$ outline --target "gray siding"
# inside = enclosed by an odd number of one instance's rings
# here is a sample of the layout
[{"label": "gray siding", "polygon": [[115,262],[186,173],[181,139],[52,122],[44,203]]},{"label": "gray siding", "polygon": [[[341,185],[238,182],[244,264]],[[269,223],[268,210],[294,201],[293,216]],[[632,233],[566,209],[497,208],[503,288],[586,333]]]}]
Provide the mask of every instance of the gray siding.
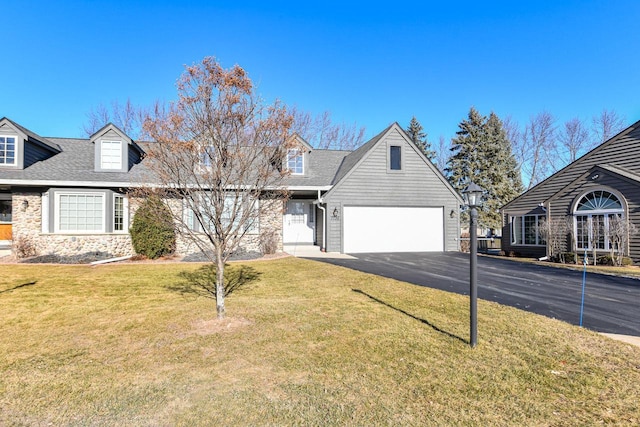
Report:
[{"label": "gray siding", "polygon": [[525,193],[506,205],[503,210],[510,212],[526,212],[551,197],[592,167],[598,164],[614,164],[640,175],[640,121],[616,137],[604,143]]},{"label": "gray siding", "polygon": [[[459,200],[449,187],[443,182],[443,178],[414,148],[397,130],[392,128],[363,158],[362,162],[328,193],[326,198],[328,220],[327,251],[342,251],[342,214],[344,206],[386,206],[409,207],[444,207],[444,243],[446,251],[459,251]],[[403,167],[402,171],[388,171],[388,145],[402,145]],[[337,208],[340,214],[336,218],[331,214]],[[449,213],[454,212],[453,219]]]},{"label": "gray siding", "polygon": [[[504,221],[502,247],[506,250],[513,250],[528,256],[546,256],[546,248],[531,248],[510,245],[509,215],[522,215],[528,213],[540,203],[549,202],[548,211],[550,216],[557,217],[571,215],[573,205],[578,197],[590,190],[604,189],[622,194],[628,205],[628,217],[636,226],[640,226],[640,186],[638,182],[621,178],[614,174],[600,173],[601,177],[595,182],[591,181],[588,176],[582,177],[593,167],[599,165],[614,165],[640,176],[640,121],[610,140],[604,143],[503,207]],[[640,234],[630,238],[630,253],[635,262],[640,262]],[[567,249],[570,242],[567,238]]]},{"label": "gray siding", "polygon": [[52,153],[50,151],[43,148],[27,142],[24,145],[24,168],[28,167],[39,161],[41,161],[51,157]]},{"label": "gray siding", "polygon": [[141,156],[138,150],[133,147],[133,145],[129,145],[128,152],[128,170],[130,170],[133,166],[141,161]]}]

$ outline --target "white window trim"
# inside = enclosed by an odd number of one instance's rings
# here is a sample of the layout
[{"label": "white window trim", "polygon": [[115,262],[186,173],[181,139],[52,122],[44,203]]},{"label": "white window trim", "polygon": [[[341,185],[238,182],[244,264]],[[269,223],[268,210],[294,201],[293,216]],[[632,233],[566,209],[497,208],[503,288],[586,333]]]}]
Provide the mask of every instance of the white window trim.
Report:
[{"label": "white window trim", "polygon": [[[122,170],[123,154],[122,152],[123,148],[123,141],[119,140],[109,140],[105,139],[100,141],[100,169],[105,170]],[[104,145],[105,143],[112,144],[119,144],[119,158],[118,167],[105,166]]]},{"label": "white window trim", "polygon": [[[54,213],[54,233],[59,234],[106,234],[106,198],[104,193],[80,192],[56,192],[55,196]],[[102,230],[60,230],[60,196],[64,195],[71,195],[78,196],[83,195],[94,196],[100,196],[102,200],[102,206],[101,210],[102,218]]]},{"label": "white window trim", "polygon": [[[113,201],[113,208],[112,229],[113,233],[118,234],[127,234],[129,229],[129,202],[128,197],[123,194],[114,193],[112,201]],[[123,199],[123,230],[116,230],[115,223],[116,218],[115,211],[115,205],[116,207],[115,200],[119,197]]]},{"label": "white window trim", "polygon": [[19,138],[17,135],[5,134],[0,134],[0,137],[9,138],[14,138],[15,142],[14,143],[14,159],[13,163],[2,163],[1,162],[0,167],[14,167],[18,166],[19,152]]},{"label": "white window trim", "polygon": [[43,192],[41,200],[41,229],[42,233],[50,233],[49,216],[50,209],[49,202],[49,192]]},{"label": "white window trim", "polygon": [[[304,175],[305,169],[305,158],[304,151],[300,149],[296,148],[292,148],[287,151],[287,156],[286,160],[287,168],[290,171],[291,175]],[[289,166],[289,161],[291,157],[297,157],[300,156],[302,160],[302,167],[301,172],[296,172],[292,169]],[[298,153],[293,156],[291,155],[293,152]]]},{"label": "white window trim", "polygon": [[[601,188],[597,188],[585,192],[578,197],[573,208],[573,232],[576,237],[575,242],[575,248],[576,252],[581,251],[593,251],[593,216],[604,216],[604,227],[605,231],[604,240],[605,249],[596,248],[595,251],[610,252],[609,225],[610,216],[619,215],[624,219],[625,218],[626,204],[621,194],[611,189]],[[606,209],[584,210],[578,210],[579,203],[588,195],[598,191],[605,191],[615,196],[620,204],[621,209]],[[582,216],[587,217],[588,227],[587,234],[588,248],[578,247],[579,243],[577,238],[578,234],[578,224],[577,217]]]},{"label": "white window trim", "polygon": [[[536,234],[536,242],[538,243],[533,244],[529,243],[525,243],[525,217],[536,217],[536,228],[537,228],[541,218],[545,218],[547,216],[543,214],[523,214],[521,215],[516,215],[510,216],[510,225],[511,245],[514,246],[540,247],[544,247],[547,245],[546,242],[541,242],[542,240],[539,231]],[[517,243],[515,232],[514,224],[518,219],[520,222],[522,243]]]}]

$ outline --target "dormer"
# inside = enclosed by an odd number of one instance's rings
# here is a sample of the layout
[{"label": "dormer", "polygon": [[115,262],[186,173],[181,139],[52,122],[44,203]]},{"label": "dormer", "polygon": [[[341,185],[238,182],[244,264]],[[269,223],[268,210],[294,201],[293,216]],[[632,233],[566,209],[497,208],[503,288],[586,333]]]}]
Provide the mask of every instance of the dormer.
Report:
[{"label": "dormer", "polygon": [[5,169],[24,169],[37,162],[52,156],[62,151],[59,146],[21,126],[5,117],[0,120],[0,170]]},{"label": "dormer", "polygon": [[96,172],[128,172],[130,165],[130,157],[139,156],[139,151],[133,141],[114,124],[110,123],[105,126],[90,136],[90,142],[94,144],[94,167]]},{"label": "dormer", "polygon": [[287,150],[285,161],[285,168],[293,175],[304,175],[307,173],[307,169],[309,162],[308,160],[309,154],[313,149],[310,144],[297,134],[295,134],[293,143]]}]

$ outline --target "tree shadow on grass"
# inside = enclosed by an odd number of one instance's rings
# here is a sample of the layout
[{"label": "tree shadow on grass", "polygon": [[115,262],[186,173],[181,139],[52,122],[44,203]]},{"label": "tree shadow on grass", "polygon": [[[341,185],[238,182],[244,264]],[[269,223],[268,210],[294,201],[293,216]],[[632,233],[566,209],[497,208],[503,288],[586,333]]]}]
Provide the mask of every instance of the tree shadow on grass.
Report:
[{"label": "tree shadow on grass", "polygon": [[466,344],[469,344],[469,341],[449,332],[444,330],[440,328],[428,321],[424,319],[418,317],[399,308],[393,306],[359,289],[352,289],[352,291],[363,295],[369,298],[374,301],[399,312],[424,324],[430,327],[434,330],[447,336],[458,340]]},{"label": "tree shadow on grass", "polygon": [[21,288],[34,285],[38,282],[36,281],[31,281],[33,282],[29,282],[17,285],[12,288],[4,289],[6,290],[1,290],[0,293],[4,293],[19,289],[20,288]]},{"label": "tree shadow on grass", "polygon": [[[183,271],[178,274],[182,281],[167,286],[167,289],[186,295],[190,294],[216,299],[216,267],[211,264],[207,264],[194,271]],[[244,265],[239,266],[226,265],[224,270],[225,292],[226,296],[258,279],[261,273],[256,270],[252,267]]]}]

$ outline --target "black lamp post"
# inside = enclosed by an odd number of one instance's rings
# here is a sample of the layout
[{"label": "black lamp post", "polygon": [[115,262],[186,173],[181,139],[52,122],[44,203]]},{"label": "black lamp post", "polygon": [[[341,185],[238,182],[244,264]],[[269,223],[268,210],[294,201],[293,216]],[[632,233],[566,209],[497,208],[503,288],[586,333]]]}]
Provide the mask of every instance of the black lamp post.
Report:
[{"label": "black lamp post", "polygon": [[478,213],[476,208],[480,206],[483,192],[483,188],[472,182],[462,191],[465,202],[470,207],[470,346],[474,348],[477,344],[477,223]]}]

